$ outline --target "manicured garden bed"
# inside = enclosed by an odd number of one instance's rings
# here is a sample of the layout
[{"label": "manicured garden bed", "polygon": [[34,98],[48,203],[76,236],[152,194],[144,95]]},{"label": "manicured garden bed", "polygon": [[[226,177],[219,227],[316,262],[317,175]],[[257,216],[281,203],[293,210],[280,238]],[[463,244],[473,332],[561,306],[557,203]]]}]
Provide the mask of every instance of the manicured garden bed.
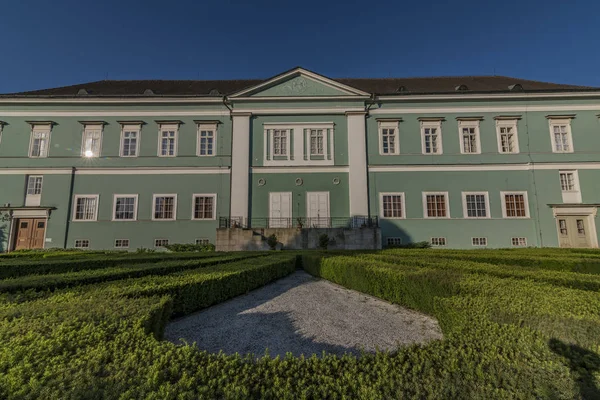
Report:
[{"label": "manicured garden bed", "polygon": [[303,253],[302,262],[308,272],[341,285],[432,315],[439,321],[445,339],[400,349],[396,352],[346,356],[264,358],[242,355],[212,354],[192,346],[179,346],[161,340],[166,322],[173,317],[186,315],[259,287],[295,271],[298,256],[294,253],[276,252],[252,258],[213,252],[214,260],[186,255],[91,255],[86,269],[85,256],[32,260],[25,257],[1,260],[0,269],[6,264],[0,283],[4,294],[0,295],[0,398],[27,399],[147,398],[152,399],[240,398],[450,398],[521,399],[538,398],[600,398],[600,295],[598,278],[600,251],[529,250],[451,251],[397,249],[371,253]]}]

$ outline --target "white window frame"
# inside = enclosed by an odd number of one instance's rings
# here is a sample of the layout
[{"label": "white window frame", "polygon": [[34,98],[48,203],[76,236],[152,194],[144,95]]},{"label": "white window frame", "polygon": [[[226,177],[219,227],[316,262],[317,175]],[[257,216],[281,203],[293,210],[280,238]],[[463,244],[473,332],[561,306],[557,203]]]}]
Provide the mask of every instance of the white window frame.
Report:
[{"label": "white window frame", "polygon": [[[518,119],[503,119],[501,120],[496,120],[496,128],[497,136],[498,152],[501,154],[519,154],[520,152],[519,146],[518,127]],[[513,132],[514,142],[514,147],[512,152],[506,152],[502,151],[502,142],[501,135],[502,137],[501,128],[512,128]]]},{"label": "white window frame", "polygon": [[[490,219],[491,217],[489,202],[489,193],[486,191],[478,191],[474,192],[461,192],[462,199],[463,213],[463,217],[466,219]],[[467,195],[481,195],[485,196],[486,217],[472,217],[468,216],[467,199],[466,200]]]},{"label": "white window frame", "polygon": [[[73,204],[72,217],[72,222],[96,222],[97,220],[99,205],[99,194],[80,194],[74,196]],[[77,209],[77,201],[81,198],[96,198],[96,206],[94,211],[94,215],[93,219],[76,219]]]},{"label": "white window frame", "polygon": [[[561,186],[561,192],[566,193],[576,193],[580,192],[580,187],[579,183],[578,170],[559,170],[559,182]],[[562,181],[560,177],[561,174],[573,174],[573,181],[574,189],[572,190],[564,190],[562,187]]]},{"label": "white window frame", "polygon": [[[446,237],[431,237],[430,239],[430,243],[432,247],[443,247],[447,246],[447,241]],[[439,240],[441,239],[443,240],[443,244],[439,244]],[[438,242],[438,244],[434,244],[434,240],[435,238]]]},{"label": "white window frame", "polygon": [[[206,124],[208,123],[197,123],[197,136],[196,155],[199,157],[213,157],[216,155],[217,133],[217,123]],[[212,131],[212,154],[201,154],[201,131]]]},{"label": "white window frame", "polygon": [[[574,153],[574,145],[572,137],[571,124],[571,118],[549,118],[549,132],[551,137],[552,151],[554,153]],[[566,125],[568,143],[569,145],[569,150],[567,151],[562,150],[561,152],[556,149],[556,143],[554,135],[554,126],[560,126],[562,125]]]},{"label": "white window frame", "polygon": [[[472,246],[477,247],[486,247],[488,246],[488,242],[487,237],[473,237],[471,238],[472,244]],[[475,244],[475,242],[477,239],[480,243]],[[483,245],[481,242],[482,240],[484,243]]]},{"label": "white window frame", "polygon": [[[152,206],[151,213],[151,220],[154,221],[173,221],[177,220],[177,194],[153,194]],[[174,197],[173,216],[173,218],[155,218],[155,213],[156,199],[159,197]]]},{"label": "white window frame", "polygon": [[[114,248],[123,249],[129,248],[130,246],[130,240],[128,239],[115,239],[114,246]],[[125,246],[117,246],[117,241],[127,241],[127,245]]]},{"label": "white window frame", "polygon": [[[480,129],[480,120],[459,120],[458,122],[459,142],[461,154],[481,154],[482,148],[481,150]],[[475,128],[476,141],[477,151],[475,152],[466,152],[464,146],[463,135],[462,128]]]},{"label": "white window frame", "polygon": [[[197,245],[206,245],[210,244],[210,239],[208,238],[196,238],[194,243]],[[200,242],[206,242],[204,243],[198,243]]]},{"label": "white window frame", "polygon": [[[379,149],[379,154],[384,156],[395,155],[400,155],[399,125],[399,121],[378,121],[378,127]],[[393,152],[384,153],[383,146],[383,129],[394,129],[394,139],[395,147]]]},{"label": "white window frame", "polygon": [[[333,122],[289,122],[285,123],[269,122],[263,123],[263,166],[298,166],[321,165],[334,165],[335,161],[334,143],[335,133]],[[323,155],[311,155],[310,140],[310,130],[323,130]],[[286,130],[287,134],[286,149],[287,155],[275,155],[273,135],[275,130]]]},{"label": "white window frame", "polygon": [[[27,178],[27,187],[26,196],[41,196],[43,189],[43,175],[28,175]],[[40,189],[39,193],[29,193],[30,183],[31,179],[36,179],[37,181],[38,177],[41,180]],[[35,183],[34,185],[34,189],[36,187]]]},{"label": "white window frame", "polygon": [[[28,155],[29,158],[46,158],[49,156],[49,152],[51,139],[52,125],[50,124],[32,124],[31,132],[30,137],[30,141]],[[45,147],[45,151],[43,155],[40,147],[40,155],[34,156],[32,153],[35,133],[43,133],[47,134],[47,139]]]},{"label": "white window frame", "polygon": [[[528,191],[502,191],[500,192],[502,212],[503,218],[508,219],[526,219],[530,218],[530,214],[528,196]],[[507,195],[523,195],[526,216],[522,217],[514,216],[507,216],[507,212],[506,208],[505,197]]]},{"label": "white window frame", "polygon": [[[141,124],[122,124],[120,140],[120,157],[130,158],[134,158],[139,156],[140,145],[141,135]],[[125,155],[124,150],[125,132],[136,132],[137,136],[136,135],[136,140],[135,155]]]},{"label": "white window frame", "polygon": [[[89,249],[90,245],[90,240],[88,239],[75,239],[74,244],[74,248],[81,249]],[[83,241],[87,242],[87,246],[77,246],[77,243],[80,242],[85,242]]]},{"label": "white window frame", "polygon": [[[170,244],[170,243],[169,239],[161,238],[157,238],[155,239],[154,240],[154,247],[156,248],[160,248],[160,247],[164,248],[164,246],[166,246]],[[166,245],[157,245],[157,241],[166,241]]]},{"label": "white window frame", "polygon": [[[327,129],[319,128],[311,128],[307,130],[307,148],[308,156],[310,157],[314,156],[319,157],[327,157]],[[322,150],[323,150],[322,154],[317,153],[313,153],[312,148],[312,131],[322,131],[322,135],[323,143]],[[318,150],[318,145],[317,148]]]},{"label": "white window frame", "polygon": [[[379,196],[380,218],[383,219],[406,219],[406,211],[405,192],[380,192]],[[401,196],[401,217],[384,217],[384,196]]]},{"label": "white window frame", "polygon": [[[441,125],[442,125],[441,121],[420,121],[421,138],[422,150],[422,155],[443,155],[443,149],[442,130]],[[434,152],[426,153],[425,129],[431,129],[433,128],[437,129],[438,143],[438,151]]]},{"label": "white window frame", "polygon": [[[201,194],[203,193],[196,193],[198,194],[193,194],[192,199],[192,213],[191,218],[192,220],[203,221],[207,221],[216,220],[217,197],[217,194],[213,193]],[[210,218],[195,218],[195,200],[199,197],[212,197],[213,199],[213,204],[212,217]]]},{"label": "white window frame", "polygon": [[[527,238],[525,237],[512,237],[511,240],[511,246],[514,247],[527,247]],[[522,238],[524,244],[519,244]],[[517,242],[517,244],[515,244],[515,239]]]},{"label": "white window frame", "polygon": [[[175,123],[159,123],[158,137],[157,156],[159,157],[170,158],[177,157],[178,153],[178,138],[179,124]],[[162,153],[162,138],[163,132],[167,132],[172,130],[174,133],[174,147],[172,155],[168,154],[164,155]]]},{"label": "white window frame", "polygon": [[[96,158],[100,157],[102,152],[103,133],[104,123],[84,123],[84,128],[82,133],[81,156],[87,158]],[[95,131],[99,131],[99,138],[97,154],[92,152],[92,154],[88,156],[86,155],[86,151],[85,147],[86,141],[87,136],[93,132],[97,132]]]},{"label": "white window frame", "polygon": [[[112,215],[112,221],[119,222],[137,221],[138,211],[138,203],[139,195],[137,194],[114,194],[113,196]],[[134,218],[132,219],[117,219],[116,216],[116,202],[117,198],[133,198],[135,199],[134,208]]]},{"label": "white window frame", "polygon": [[[424,218],[429,219],[450,219],[450,216],[449,197],[447,190],[446,192],[422,192],[422,196],[423,214]],[[436,216],[432,217],[428,216],[427,207],[427,196],[430,195],[444,195],[446,210],[446,216],[442,217],[438,217]]]}]

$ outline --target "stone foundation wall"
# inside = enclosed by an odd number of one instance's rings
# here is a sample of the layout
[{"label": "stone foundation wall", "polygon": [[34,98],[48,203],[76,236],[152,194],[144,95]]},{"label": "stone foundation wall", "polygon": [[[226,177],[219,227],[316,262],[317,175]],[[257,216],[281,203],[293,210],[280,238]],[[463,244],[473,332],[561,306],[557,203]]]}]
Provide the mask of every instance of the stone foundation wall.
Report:
[{"label": "stone foundation wall", "polygon": [[324,233],[329,236],[330,242],[328,249],[343,250],[374,249],[382,249],[381,232],[379,228],[357,228],[353,229],[341,228],[315,228],[307,229],[285,228],[245,229],[237,228],[218,228],[216,236],[216,251],[255,251],[270,250],[266,240],[270,235],[275,234],[278,239],[278,249],[318,249],[319,236]]}]

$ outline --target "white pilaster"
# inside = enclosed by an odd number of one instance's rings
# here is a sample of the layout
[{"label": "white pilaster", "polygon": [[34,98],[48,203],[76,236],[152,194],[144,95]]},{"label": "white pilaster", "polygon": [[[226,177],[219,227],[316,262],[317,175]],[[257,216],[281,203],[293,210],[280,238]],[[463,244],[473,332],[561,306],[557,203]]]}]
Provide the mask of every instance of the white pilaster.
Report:
[{"label": "white pilaster", "polygon": [[367,159],[366,141],[365,118],[366,112],[363,111],[359,112],[347,112],[348,140],[349,176],[350,216],[365,216],[369,215],[368,202]]},{"label": "white pilaster", "polygon": [[231,198],[230,202],[231,206],[230,213],[231,218],[238,217],[242,217],[244,221],[248,218],[249,204],[249,183],[250,161],[250,113],[234,113],[232,115],[233,122],[232,137],[232,153],[231,176]]}]

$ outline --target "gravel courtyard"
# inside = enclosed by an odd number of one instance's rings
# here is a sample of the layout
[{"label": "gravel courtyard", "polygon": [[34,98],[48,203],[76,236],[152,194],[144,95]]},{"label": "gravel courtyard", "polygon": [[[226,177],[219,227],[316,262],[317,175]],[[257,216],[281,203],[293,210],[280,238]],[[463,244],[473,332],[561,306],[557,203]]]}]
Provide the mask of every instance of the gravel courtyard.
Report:
[{"label": "gravel courtyard", "polygon": [[272,357],[290,352],[297,356],[321,355],[323,351],[340,355],[347,353],[360,354],[360,351],[393,350],[399,346],[425,342],[443,338],[436,319],[333,284],[325,280],[315,278],[303,271],[297,271],[289,276],[249,293],[172,322],[166,326],[165,339],[181,345],[180,338],[189,343],[196,342],[200,349],[217,352],[264,355],[266,348]]}]

